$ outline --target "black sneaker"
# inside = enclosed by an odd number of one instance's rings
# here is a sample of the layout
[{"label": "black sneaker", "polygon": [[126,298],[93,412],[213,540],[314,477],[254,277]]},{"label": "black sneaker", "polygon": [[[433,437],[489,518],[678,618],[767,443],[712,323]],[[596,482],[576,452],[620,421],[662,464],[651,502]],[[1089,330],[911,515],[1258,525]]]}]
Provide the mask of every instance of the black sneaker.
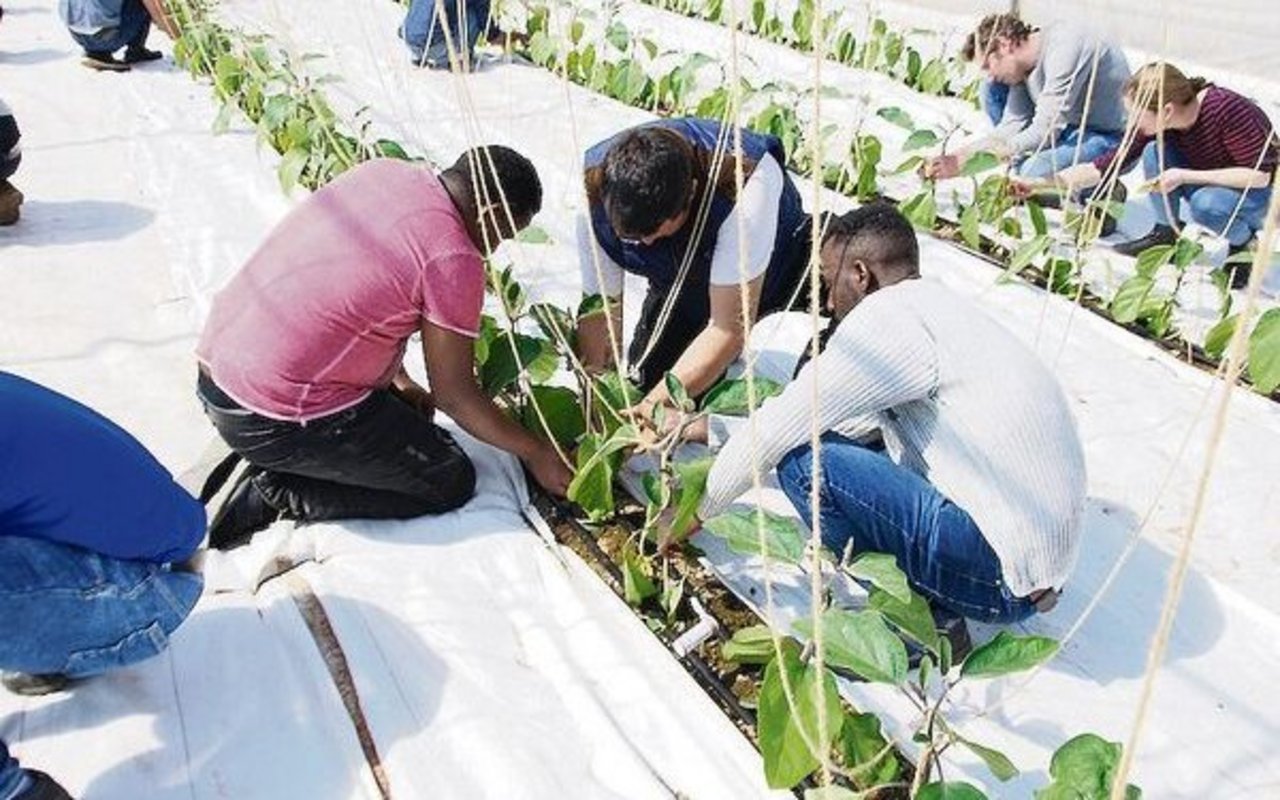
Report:
[{"label": "black sneaker", "polygon": [[71,679],[66,675],[59,673],[38,674],[17,672],[5,672],[0,674],[0,683],[12,693],[24,696],[41,696],[61,691],[71,683]]},{"label": "black sneaker", "polygon": [[[1253,251],[1257,241],[1252,239],[1246,243],[1238,245],[1229,245],[1226,260],[1221,269],[1227,275],[1230,286],[1234,289],[1242,289],[1246,288],[1250,277],[1253,263]],[[1247,260],[1243,254],[1248,254]]]},{"label": "black sneaker", "polygon": [[1164,245],[1172,245],[1177,241],[1178,237],[1174,230],[1169,226],[1157,224],[1147,235],[1138,239],[1116,244],[1113,249],[1121,255],[1135,257],[1149,248]]},{"label": "black sneaker", "polygon": [[72,800],[71,796],[65,789],[46,773],[35,770],[26,770],[28,776],[32,782],[26,789],[15,796],[14,800]]},{"label": "black sneaker", "polygon": [[254,478],[263,471],[251,465],[244,470],[222,506],[214,516],[209,526],[209,549],[229,550],[247,543],[254,533],[264,529],[279,518],[280,512],[269,504],[256,485]]},{"label": "black sneaker", "polygon": [[117,59],[109,52],[94,52],[86,51],[81,61],[82,65],[96,71],[119,72],[126,72],[132,70],[129,64]]},{"label": "black sneaker", "polygon": [[158,60],[163,58],[163,52],[148,49],[144,46],[138,45],[129,45],[125,51],[123,61],[127,64],[132,64],[148,62]]}]

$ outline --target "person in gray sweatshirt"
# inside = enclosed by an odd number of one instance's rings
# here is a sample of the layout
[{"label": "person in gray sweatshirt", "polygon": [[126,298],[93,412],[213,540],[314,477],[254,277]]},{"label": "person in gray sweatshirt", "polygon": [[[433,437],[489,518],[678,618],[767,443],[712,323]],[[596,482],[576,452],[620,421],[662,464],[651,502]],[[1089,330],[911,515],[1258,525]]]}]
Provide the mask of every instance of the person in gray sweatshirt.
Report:
[{"label": "person in gray sweatshirt", "polygon": [[835,327],[824,348],[783,392],[761,405],[753,428],[733,431],[711,468],[698,515],[702,521],[718,515],[751,489],[753,462],[763,475],[776,466],[778,481],[802,519],[812,527],[810,508],[814,454],[809,442],[814,424],[821,433],[819,495],[822,542],[835,554],[891,553],[913,587],[930,602],[941,631],[962,631],[965,617],[1005,625],[1051,608],[1075,567],[1087,484],[1083,450],[1065,394],[1048,367],[1011,332],[941,284],[920,277],[918,244],[912,227],[895,207],[880,203],[862,207],[835,219],[828,227],[820,249],[821,273]]},{"label": "person in gray sweatshirt", "polygon": [[921,170],[927,178],[942,179],[956,176],[970,154],[987,150],[1012,163],[1022,177],[1045,177],[1074,164],[1089,162],[1118,147],[1127,122],[1122,90],[1131,73],[1123,51],[1085,27],[1071,22],[1054,22],[1041,29],[1030,26],[1014,14],[992,14],[983,19],[967,38],[961,55],[979,65],[986,79],[983,95],[986,109],[995,129],[949,152],[928,159]]}]

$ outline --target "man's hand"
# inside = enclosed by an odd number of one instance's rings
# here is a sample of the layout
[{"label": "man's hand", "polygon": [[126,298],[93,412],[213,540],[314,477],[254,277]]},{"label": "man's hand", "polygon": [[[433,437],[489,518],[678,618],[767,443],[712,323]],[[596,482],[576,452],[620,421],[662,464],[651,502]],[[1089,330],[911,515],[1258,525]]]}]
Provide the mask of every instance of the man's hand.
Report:
[{"label": "man's hand", "polygon": [[1043,192],[1046,187],[1044,183],[1038,180],[1018,177],[1010,177],[1008,181],[1008,191],[1013,198],[1021,202],[1026,200],[1037,193]]},{"label": "man's hand", "polygon": [[434,399],[430,391],[417,384],[411,384],[406,386],[396,387],[395,391],[399,398],[415,409],[428,420],[433,420],[435,409]]},{"label": "man's hand", "polygon": [[549,443],[545,443],[530,457],[525,459],[524,462],[540,486],[557,497],[564,497],[573,478],[573,474],[561,459],[555,448]]},{"label": "man's hand", "polygon": [[952,178],[959,174],[961,166],[959,156],[945,154],[925,159],[919,170],[922,177],[935,180]]}]

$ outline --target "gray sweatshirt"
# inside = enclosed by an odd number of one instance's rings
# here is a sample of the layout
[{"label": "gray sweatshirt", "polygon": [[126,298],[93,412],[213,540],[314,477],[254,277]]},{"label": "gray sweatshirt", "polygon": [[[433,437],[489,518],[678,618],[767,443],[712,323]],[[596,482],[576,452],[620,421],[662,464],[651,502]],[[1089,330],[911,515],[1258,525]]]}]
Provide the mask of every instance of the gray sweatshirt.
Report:
[{"label": "gray sweatshirt", "polygon": [[868,416],[878,424],[892,460],[925,478],[949,499],[969,513],[1000,560],[1005,581],[1015,596],[1064,584],[1076,561],[1086,485],[1084,458],[1076,427],[1062,390],[1046,366],[1013,335],[965,299],[931,281],[916,278],[873,292],[841,322],[824,351],[804,368],[782,394],[765,402],[757,413],[755,447],[748,426],[735,431],[716,458],[699,513],[704,520],[719,513],[750,488],[752,450],[764,475],[789,451],[809,442],[813,418],[821,432],[865,428]]},{"label": "gray sweatshirt", "polygon": [[[1122,132],[1125,127],[1126,115],[1122,99],[1124,85],[1132,73],[1121,48],[1103,40],[1086,28],[1072,23],[1056,22],[1042,28],[1040,59],[1024,83],[1010,87],[1006,108],[994,135],[1005,141],[1014,156],[1029,154],[1044,145],[1047,149],[1067,125],[1107,132]],[[1089,107],[1085,105],[1091,80],[1093,84]],[[1097,56],[1096,79],[1094,75],[1095,52]]]}]

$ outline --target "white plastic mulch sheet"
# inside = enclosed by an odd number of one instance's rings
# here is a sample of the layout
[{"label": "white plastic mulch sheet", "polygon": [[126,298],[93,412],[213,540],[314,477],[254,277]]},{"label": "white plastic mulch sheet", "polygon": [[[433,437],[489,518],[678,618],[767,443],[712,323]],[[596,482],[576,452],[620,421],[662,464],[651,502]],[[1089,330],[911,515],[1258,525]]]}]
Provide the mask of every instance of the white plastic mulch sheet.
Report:
[{"label": "white plastic mulch sheet", "polygon": [[[27,699],[0,692],[0,734],[24,764],[53,773],[76,797],[93,798],[757,797],[767,795],[758,754],[648,631],[572,554],[548,547],[523,520],[524,480],[511,458],[459,435],[481,475],[478,496],[460,513],[403,522],[276,527],[230,557],[210,554],[208,592],[162,656],[45,698]],[[210,134],[216,110],[208,90],[165,62],[117,75],[88,72],[58,20],[53,0],[7,0],[0,30],[0,90],[19,115],[26,158],[14,181],[28,196],[21,224],[0,230],[0,293],[7,307],[0,331],[0,368],[26,375],[98,408],[139,436],[176,474],[197,463],[213,435],[193,396],[195,337],[211,296],[288,208],[273,175],[276,159],[242,125],[223,137]]]}]

